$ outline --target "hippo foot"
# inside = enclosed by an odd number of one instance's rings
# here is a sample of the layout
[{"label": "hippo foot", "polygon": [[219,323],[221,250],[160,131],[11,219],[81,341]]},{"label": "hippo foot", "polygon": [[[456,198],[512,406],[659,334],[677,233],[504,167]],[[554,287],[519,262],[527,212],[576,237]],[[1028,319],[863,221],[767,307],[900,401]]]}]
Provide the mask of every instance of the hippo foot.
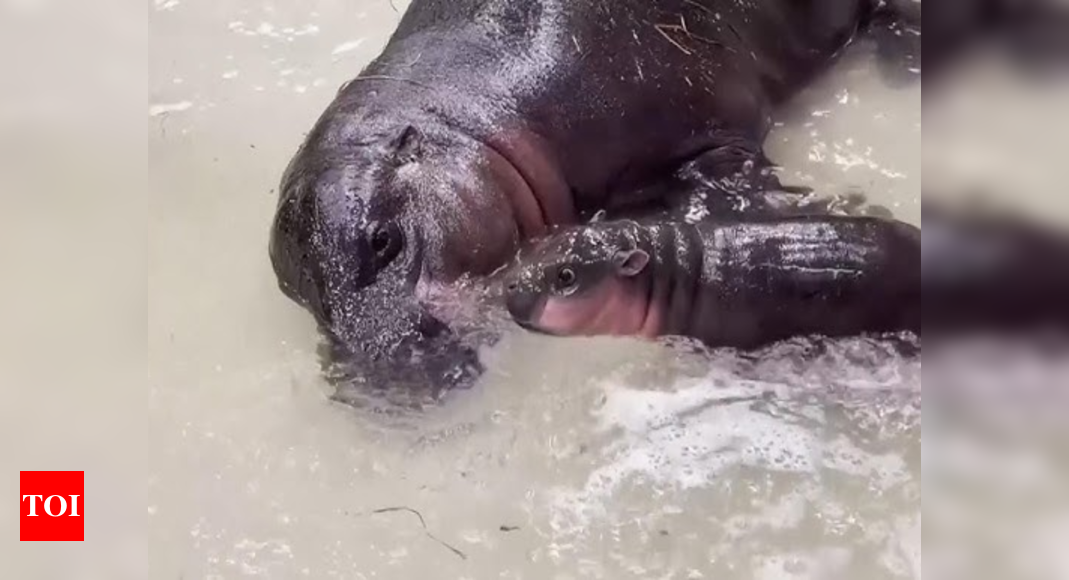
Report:
[{"label": "hippo foot", "polygon": [[871,203],[868,197],[860,192],[854,191],[827,196],[810,195],[789,207],[785,205],[781,206],[781,213],[785,215],[837,215],[857,217],[875,217],[889,219],[894,219],[894,212],[886,206]]},{"label": "hippo foot", "polygon": [[786,208],[797,206],[813,191],[808,187],[783,184],[775,171],[776,167],[758,147],[738,143],[709,150],[683,165],[675,174],[669,186],[671,190],[663,197],[667,200],[669,214],[675,219],[693,224],[707,219],[733,215],[737,216],[782,215]]},{"label": "hippo foot", "polygon": [[731,215],[752,218],[764,216],[821,215],[869,216],[890,218],[894,215],[888,208],[870,203],[868,196],[856,191],[831,196],[821,195],[808,186],[783,183],[777,173],[777,167],[760,149],[737,144],[710,150],[682,167],[676,176],[676,189],[668,196],[672,217],[690,223]]},{"label": "hippo foot", "polygon": [[895,214],[889,207],[874,203],[863,193],[855,191],[831,195],[821,194],[807,187],[783,184],[775,174],[757,178],[755,187],[745,191],[714,191],[704,185],[679,191],[680,201],[669,211],[670,219],[691,223],[731,216],[745,218],[778,217],[810,215],[836,215],[858,217],[874,217],[893,219]]}]

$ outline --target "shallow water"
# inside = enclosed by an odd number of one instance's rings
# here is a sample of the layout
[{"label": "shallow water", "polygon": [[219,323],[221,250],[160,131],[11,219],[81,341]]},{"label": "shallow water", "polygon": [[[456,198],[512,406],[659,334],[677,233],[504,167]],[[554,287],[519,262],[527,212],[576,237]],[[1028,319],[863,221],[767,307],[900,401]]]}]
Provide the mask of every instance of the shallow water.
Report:
[{"label": "shallow water", "polygon": [[[151,74],[150,168],[153,184],[150,352],[154,436],[159,445],[150,480],[150,529],[156,575],[381,578],[550,578],[827,577],[831,568],[853,577],[915,577],[920,567],[919,363],[901,361],[877,347],[848,344],[807,365],[792,353],[756,366],[724,356],[710,360],[628,342],[551,340],[515,333],[488,354],[492,371],[476,388],[420,415],[384,416],[331,404],[317,371],[311,322],[276,291],[264,250],[279,173],[301,137],[338,87],[379,50],[397,16],[386,3],[319,3],[305,9],[277,2],[273,11],[243,8],[232,1],[209,12],[184,3],[152,15],[155,44]],[[881,191],[880,202],[917,216],[918,148],[886,138],[890,130],[919,144],[919,88],[882,94],[866,76],[844,71],[832,89],[813,90],[818,112],[777,132],[774,154],[809,184]],[[854,123],[882,113],[886,122],[877,129],[857,131]],[[375,510],[403,506],[414,512]]]},{"label": "shallow water", "polygon": [[[476,387],[421,413],[382,414],[332,403],[319,371],[312,320],[277,292],[265,246],[281,170],[334,91],[381,48],[399,15],[386,0],[247,3],[158,0],[149,8],[148,199],[148,439],[133,442],[132,467],[147,467],[147,527],[151,578],[820,578],[921,578],[921,365],[877,343],[847,340],[819,349],[803,341],[775,348],[757,361],[729,354],[707,356],[629,341],[549,339],[516,332],[486,354],[490,372]],[[769,143],[787,178],[832,193],[861,190],[905,219],[918,219],[921,169],[920,86],[890,90],[873,77],[864,54],[854,54],[795,104]],[[42,577],[134,577],[137,535],[120,526],[120,540],[81,559],[49,558],[47,549],[16,554],[15,572],[44,571]],[[99,389],[70,400],[71,426],[114,415],[143,416],[143,401],[114,381],[99,380]],[[0,222],[0,232],[22,241],[54,217],[41,207]],[[137,214],[93,211],[90,203],[69,213],[70,223],[95,223],[101,237]],[[49,365],[43,357],[3,369],[3,377],[26,377]],[[88,329],[111,329],[118,315],[105,310],[83,322]],[[136,291],[105,297],[116,308],[140,301]],[[85,348],[105,376],[121,367]],[[4,339],[25,340],[27,325],[0,331]],[[104,453],[98,471],[125,473]],[[90,312],[89,298],[71,305],[72,316]],[[135,421],[134,437],[143,437],[144,421]]]}]

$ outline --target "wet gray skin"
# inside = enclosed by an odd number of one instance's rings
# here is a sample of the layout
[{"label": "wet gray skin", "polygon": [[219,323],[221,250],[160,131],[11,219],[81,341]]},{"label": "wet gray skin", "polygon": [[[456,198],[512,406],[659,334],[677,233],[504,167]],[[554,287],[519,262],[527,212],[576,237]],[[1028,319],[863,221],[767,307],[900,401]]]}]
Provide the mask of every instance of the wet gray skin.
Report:
[{"label": "wet gray skin", "polygon": [[507,263],[524,240],[544,234],[550,225],[574,223],[600,209],[679,216],[696,193],[715,203],[732,193],[752,196],[748,207],[760,207],[775,179],[756,171],[767,167],[760,145],[770,126],[770,111],[822,73],[878,9],[875,0],[724,2],[716,0],[629,0],[586,2],[555,0],[413,0],[383,52],[335,96],[285,171],[269,246],[281,290],[315,316],[337,359],[350,360],[376,382],[444,385],[478,370],[472,345],[452,329],[453,319],[429,306],[431,296],[448,299],[450,285],[463,276],[482,277]]},{"label": "wet gray skin", "polygon": [[632,335],[652,338],[668,335],[693,337],[715,347],[757,348],[782,339],[809,335],[842,336],[905,331],[921,332],[921,238],[919,229],[905,223],[873,217],[803,216],[729,223],[704,222],[696,225],[618,221],[571,228],[547,239],[515,266],[507,282],[506,301],[512,318],[528,329],[559,335]]}]

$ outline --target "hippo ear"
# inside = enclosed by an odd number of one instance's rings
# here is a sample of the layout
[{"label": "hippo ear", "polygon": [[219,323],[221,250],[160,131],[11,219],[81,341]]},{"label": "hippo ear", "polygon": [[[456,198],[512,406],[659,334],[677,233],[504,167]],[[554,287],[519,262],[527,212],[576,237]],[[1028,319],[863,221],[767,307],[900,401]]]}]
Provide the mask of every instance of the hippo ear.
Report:
[{"label": "hippo ear", "polygon": [[423,135],[419,130],[409,124],[401,132],[391,143],[391,147],[395,161],[398,165],[402,165],[414,162],[422,155],[422,149]]},{"label": "hippo ear", "polygon": [[643,271],[649,261],[649,255],[641,249],[619,250],[614,256],[614,264],[618,273],[626,277],[634,276]]}]

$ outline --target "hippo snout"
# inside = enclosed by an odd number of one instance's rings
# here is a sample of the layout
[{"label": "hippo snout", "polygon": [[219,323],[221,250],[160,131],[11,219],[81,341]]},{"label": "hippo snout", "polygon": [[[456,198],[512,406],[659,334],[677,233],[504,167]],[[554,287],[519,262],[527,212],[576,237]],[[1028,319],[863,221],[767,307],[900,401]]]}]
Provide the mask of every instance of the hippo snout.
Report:
[{"label": "hippo snout", "polygon": [[517,322],[529,322],[533,320],[540,302],[540,298],[538,294],[521,290],[515,282],[508,286],[508,295],[506,299],[506,306],[509,313]]}]

